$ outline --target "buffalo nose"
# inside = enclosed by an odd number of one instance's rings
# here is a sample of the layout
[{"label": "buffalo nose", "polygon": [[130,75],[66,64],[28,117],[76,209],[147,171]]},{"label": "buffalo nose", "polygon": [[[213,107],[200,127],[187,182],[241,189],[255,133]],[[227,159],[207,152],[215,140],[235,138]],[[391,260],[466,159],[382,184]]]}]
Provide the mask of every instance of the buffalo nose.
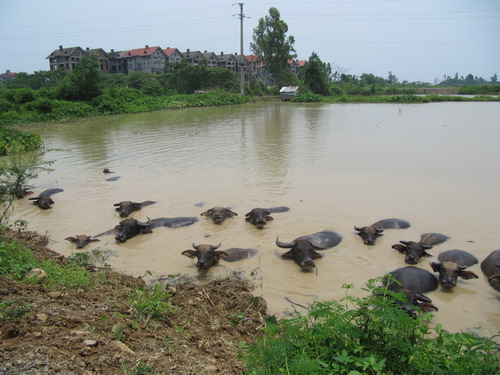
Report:
[{"label": "buffalo nose", "polygon": [[120,217],[126,217],[129,215],[127,213],[123,212],[121,212],[120,215]]},{"label": "buffalo nose", "polygon": [[373,240],[368,240],[364,243],[367,245],[374,245],[375,243],[375,241]]}]

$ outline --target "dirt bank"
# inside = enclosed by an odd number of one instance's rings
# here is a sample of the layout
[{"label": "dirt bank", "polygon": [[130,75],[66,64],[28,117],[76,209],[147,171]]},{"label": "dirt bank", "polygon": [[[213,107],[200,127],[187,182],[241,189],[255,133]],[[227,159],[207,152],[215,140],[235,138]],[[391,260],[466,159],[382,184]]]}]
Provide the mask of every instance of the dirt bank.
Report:
[{"label": "dirt bank", "polygon": [[[185,282],[170,288],[175,311],[161,320],[155,320],[145,324],[133,319],[129,298],[133,291],[145,286],[143,280],[106,270],[105,282],[96,289],[79,291],[75,290],[49,291],[42,285],[25,285],[0,276],[0,302],[11,301],[28,310],[18,321],[0,320],[0,374],[226,374],[244,374],[244,366],[239,356],[242,346],[254,341],[264,323],[266,306],[263,300],[252,295],[250,282],[237,279],[212,280],[202,285],[191,282]],[[63,263],[63,258],[45,247],[44,238],[31,233],[10,232],[10,236],[28,244],[40,258],[50,258]]]}]

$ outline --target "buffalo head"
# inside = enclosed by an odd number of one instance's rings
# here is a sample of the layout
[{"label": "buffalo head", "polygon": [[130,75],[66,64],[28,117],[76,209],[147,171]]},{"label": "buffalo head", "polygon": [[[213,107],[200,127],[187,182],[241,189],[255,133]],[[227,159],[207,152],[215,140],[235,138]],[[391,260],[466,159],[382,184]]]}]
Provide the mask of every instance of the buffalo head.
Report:
[{"label": "buffalo head", "polygon": [[364,226],[362,227],[354,226],[354,229],[357,231],[359,236],[363,239],[364,244],[369,245],[374,245],[375,243],[376,238],[377,238],[383,235],[384,228],[380,226],[376,226],[370,225],[372,226]]},{"label": "buffalo head", "polygon": [[400,241],[401,244],[396,244],[391,247],[397,250],[402,253],[405,253],[405,262],[409,264],[417,264],[422,256],[432,256],[425,251],[432,248],[432,246],[420,243],[421,242],[407,241]]},{"label": "buffalo head", "polygon": [[43,195],[39,195],[41,196],[30,198],[29,199],[29,200],[33,200],[33,204],[38,206],[39,208],[44,209],[49,209],[53,208],[50,206],[55,203],[50,196]]},{"label": "buffalo head", "polygon": [[318,259],[322,257],[319,253],[315,251],[316,247],[315,248],[310,241],[299,238],[292,242],[288,243],[279,241],[279,236],[276,240],[276,245],[281,248],[292,248],[281,256],[286,259],[292,259],[300,266],[302,271],[309,272],[316,267],[313,259]]},{"label": "buffalo head", "polygon": [[262,229],[266,225],[267,221],[269,221],[273,220],[273,217],[269,216],[270,214],[271,213],[267,210],[262,208],[254,208],[249,212],[245,214],[246,219],[244,219],[257,227],[255,228]]},{"label": "buffalo head", "polygon": [[81,249],[91,242],[97,241],[101,241],[98,239],[90,237],[92,236],[82,235],[77,235],[74,237],[68,237],[64,239],[76,244],[77,244],[77,249]]},{"label": "buffalo head", "polygon": [[123,202],[115,203],[114,206],[116,207],[116,211],[120,213],[120,217],[127,217],[133,212],[141,209],[142,205],[142,203],[135,202],[129,201],[121,201]]},{"label": "buffalo head", "polygon": [[187,256],[191,258],[197,258],[197,265],[198,270],[207,270],[212,266],[217,264],[220,258],[224,258],[228,256],[224,251],[215,251],[221,246],[221,242],[215,246],[207,244],[203,244],[197,245],[193,242],[192,247],[196,250],[191,250],[191,249],[183,251],[181,254]]},{"label": "buffalo head", "polygon": [[131,238],[139,234],[152,233],[152,230],[149,228],[151,224],[150,220],[149,222],[144,223],[132,218],[121,221],[115,228],[116,233],[115,238],[117,242],[122,243]]},{"label": "buffalo head", "polygon": [[229,209],[223,207],[217,206],[216,206],[202,213],[201,212],[201,216],[205,216],[210,218],[217,224],[221,224],[226,218],[230,217],[237,216],[237,213],[234,212]]},{"label": "buffalo head", "polygon": [[438,280],[441,285],[446,288],[452,288],[456,285],[458,277],[465,279],[479,278],[476,274],[470,271],[466,271],[467,265],[460,265],[454,262],[445,261],[443,262],[430,262],[431,266],[434,272],[438,272],[439,276]]}]

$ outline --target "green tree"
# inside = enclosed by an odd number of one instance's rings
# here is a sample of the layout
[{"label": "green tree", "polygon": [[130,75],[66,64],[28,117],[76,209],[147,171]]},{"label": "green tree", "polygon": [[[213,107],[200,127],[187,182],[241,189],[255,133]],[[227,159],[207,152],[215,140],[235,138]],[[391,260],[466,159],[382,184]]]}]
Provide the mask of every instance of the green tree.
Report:
[{"label": "green tree", "polygon": [[497,74],[496,73],[491,77],[490,78],[490,82],[492,83],[496,83],[498,80]]},{"label": "green tree", "polygon": [[389,70],[387,81],[390,85],[393,85],[397,83],[398,82],[398,78],[390,71]]},{"label": "green tree", "polygon": [[68,100],[77,100],[88,101],[101,94],[101,84],[99,69],[99,63],[96,55],[89,57],[83,57],[81,63],[77,64],[74,70],[64,78],[59,87],[59,97]]},{"label": "green tree", "polygon": [[289,59],[296,57],[295,51],[293,45],[295,41],[293,36],[287,36],[288,28],[287,24],[281,20],[279,10],[273,7],[269,9],[269,15],[260,19],[258,25],[253,31],[253,41],[250,45],[251,49],[267,67],[271,75],[271,79],[278,85],[289,84],[285,80],[290,77],[288,74],[290,70],[288,64]]},{"label": "green tree", "polygon": [[325,68],[325,64],[321,60],[317,54],[313,52],[304,68],[303,77],[304,84],[308,87],[311,92],[321,95],[326,96],[330,94],[329,85],[329,81],[328,74]]},{"label": "green tree", "polygon": [[55,70],[51,71],[37,71],[32,74],[22,72],[17,75],[16,79],[7,81],[5,84],[5,88],[24,88],[39,89],[47,87],[53,87],[59,84],[62,80],[67,74],[67,71],[63,70]]}]

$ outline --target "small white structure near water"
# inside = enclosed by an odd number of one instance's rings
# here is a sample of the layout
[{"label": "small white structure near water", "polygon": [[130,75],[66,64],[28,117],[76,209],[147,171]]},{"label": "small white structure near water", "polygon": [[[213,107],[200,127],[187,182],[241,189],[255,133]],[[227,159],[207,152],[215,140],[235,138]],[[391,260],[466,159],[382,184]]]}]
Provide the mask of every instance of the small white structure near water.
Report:
[{"label": "small white structure near water", "polygon": [[280,96],[282,101],[287,101],[289,100],[297,94],[299,90],[299,86],[285,86],[280,89]]}]

